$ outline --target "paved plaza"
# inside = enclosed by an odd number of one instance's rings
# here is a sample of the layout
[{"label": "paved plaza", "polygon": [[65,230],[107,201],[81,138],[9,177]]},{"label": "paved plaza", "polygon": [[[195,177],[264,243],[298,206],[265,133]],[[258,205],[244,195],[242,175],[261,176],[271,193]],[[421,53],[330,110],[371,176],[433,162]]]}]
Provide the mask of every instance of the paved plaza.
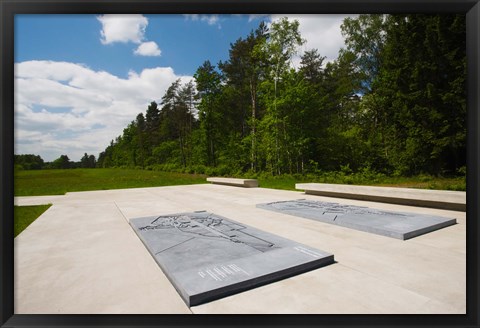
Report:
[{"label": "paved plaza", "polygon": [[[14,252],[14,310],[16,314],[215,314],[227,313],[361,314],[466,314],[466,233],[465,212],[408,206],[312,195],[297,191],[287,191],[259,188],[245,188],[208,184],[68,193],[62,196],[15,197],[15,205],[54,204],[15,239]],[[335,263],[200,305],[188,307],[129,223],[129,219],[198,211],[207,211],[251,227],[334,255]],[[258,208],[257,204],[299,199],[337,203],[354,206],[364,206],[378,210],[415,213],[456,219],[456,224],[407,240],[403,240],[351,229],[336,225]]]}]

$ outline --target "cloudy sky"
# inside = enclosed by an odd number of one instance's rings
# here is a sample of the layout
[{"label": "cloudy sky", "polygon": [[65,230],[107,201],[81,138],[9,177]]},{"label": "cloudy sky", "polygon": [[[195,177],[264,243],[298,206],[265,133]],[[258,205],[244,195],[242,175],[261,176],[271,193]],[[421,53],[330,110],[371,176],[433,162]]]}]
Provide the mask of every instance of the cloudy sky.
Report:
[{"label": "cloudy sky", "polygon": [[[254,30],[262,20],[270,22],[281,16],[250,15],[15,15],[15,154],[38,154],[46,161],[52,161],[65,153],[72,161],[79,161],[85,152],[97,156],[140,112],[144,112],[151,101],[159,102],[168,86],[178,78],[186,81],[191,79],[197,68],[207,59],[214,64],[227,59],[230,44]],[[307,41],[301,51],[317,48],[320,54],[330,60],[335,59],[344,43],[340,31],[340,25],[345,16],[339,15],[299,15],[287,17],[299,20],[301,34]]]}]

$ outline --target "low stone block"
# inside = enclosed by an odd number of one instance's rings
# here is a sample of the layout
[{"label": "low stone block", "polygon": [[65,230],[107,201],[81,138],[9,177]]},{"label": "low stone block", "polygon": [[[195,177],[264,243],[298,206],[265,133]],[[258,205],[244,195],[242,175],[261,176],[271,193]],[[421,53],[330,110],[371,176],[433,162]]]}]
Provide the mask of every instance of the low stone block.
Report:
[{"label": "low stone block", "polygon": [[210,177],[206,180],[214,184],[228,185],[231,186],[236,186],[250,188],[258,187],[258,180],[254,179],[250,179],[230,178],[214,177]]},{"label": "low stone block", "polygon": [[163,271],[189,307],[197,305],[314,269],[333,263],[335,259],[332,254],[259,230],[215,214],[206,212],[194,212],[129,219],[130,224]]},{"label": "low stone block", "polygon": [[340,198],[354,199],[387,203],[434,208],[459,211],[466,211],[466,192],[443,190],[433,190],[409,188],[387,187],[334,184],[316,183],[300,183],[295,186],[296,189],[303,190],[308,194]]},{"label": "low stone block", "polygon": [[301,199],[298,200],[273,202],[255,205],[259,208],[265,209],[341,226],[367,232],[404,240],[408,239],[436,230],[455,224],[456,224],[456,219],[402,212],[384,211],[361,206],[347,205],[329,202],[324,202]]}]

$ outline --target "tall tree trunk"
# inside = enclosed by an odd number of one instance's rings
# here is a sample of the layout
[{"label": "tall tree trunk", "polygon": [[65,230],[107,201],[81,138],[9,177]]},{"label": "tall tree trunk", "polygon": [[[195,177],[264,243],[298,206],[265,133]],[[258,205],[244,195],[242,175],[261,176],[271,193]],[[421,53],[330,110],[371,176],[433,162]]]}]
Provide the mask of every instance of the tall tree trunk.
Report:
[{"label": "tall tree trunk", "polygon": [[182,164],[185,169],[186,166],[186,160],[185,153],[184,144],[182,136],[180,136],[179,139],[180,146],[181,152]]},{"label": "tall tree trunk", "polygon": [[211,137],[210,139],[210,150],[212,161],[213,166],[216,167],[215,151],[213,139]]},{"label": "tall tree trunk", "polygon": [[251,150],[251,171],[256,172],[256,86],[255,88],[254,83],[251,79],[250,84],[251,103],[252,107],[252,118],[251,143],[252,141]]},{"label": "tall tree trunk", "polygon": [[279,148],[279,143],[278,136],[279,132],[278,123],[278,117],[276,100],[277,96],[277,87],[278,73],[276,72],[274,80],[274,116],[275,136],[275,142],[276,162],[276,166],[277,174],[280,175],[281,173],[280,167]]}]

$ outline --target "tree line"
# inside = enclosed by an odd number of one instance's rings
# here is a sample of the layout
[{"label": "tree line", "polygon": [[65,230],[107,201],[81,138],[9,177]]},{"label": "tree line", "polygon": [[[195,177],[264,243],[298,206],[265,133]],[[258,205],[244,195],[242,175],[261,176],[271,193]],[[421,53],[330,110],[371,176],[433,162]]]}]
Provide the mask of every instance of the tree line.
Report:
[{"label": "tree line", "polygon": [[94,168],[98,165],[96,159],[94,155],[88,155],[86,152],[79,162],[75,162],[70,160],[67,155],[62,155],[58,158],[51,162],[46,162],[38,155],[30,154],[26,154],[14,155],[14,160],[15,168],[19,170],[29,170],[52,169],[62,169],[85,168]]},{"label": "tree line", "polygon": [[135,167],[147,169],[178,170],[226,175],[267,173],[273,175],[335,171],[353,172],[368,170],[385,174],[407,176],[420,174],[449,175],[464,171],[466,160],[466,54],[465,15],[417,15],[360,15],[356,18],[345,18],[341,27],[345,42],[336,59],[330,62],[316,49],[305,50],[295,68],[292,64],[305,42],[299,31],[299,22],[283,18],[268,25],[263,22],[249,34],[230,44],[229,58],[214,65],[208,59],[196,70],[193,81],[186,83],[177,80],[167,90],[158,103],[154,101],[127,126],[98,156],[97,167]]}]

